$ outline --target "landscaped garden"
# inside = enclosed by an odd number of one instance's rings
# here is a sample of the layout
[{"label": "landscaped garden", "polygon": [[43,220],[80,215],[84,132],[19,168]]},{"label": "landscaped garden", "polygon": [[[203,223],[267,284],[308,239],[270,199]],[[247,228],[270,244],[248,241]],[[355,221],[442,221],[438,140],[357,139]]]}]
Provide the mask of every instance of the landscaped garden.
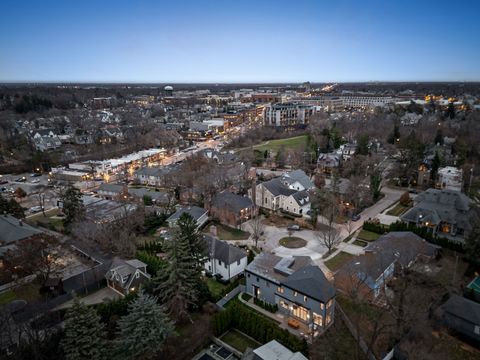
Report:
[{"label": "landscaped garden", "polygon": [[279,244],[287,248],[291,248],[295,249],[296,248],[300,248],[306,246],[307,242],[307,241],[301,238],[293,236],[288,236],[279,240]]},{"label": "landscaped garden", "polygon": [[332,271],[336,271],[353,258],[354,255],[341,251],[336,255],[332,258],[326,261],[325,260],[325,265]]},{"label": "landscaped garden", "polygon": [[236,349],[243,352],[249,347],[254,349],[262,345],[261,344],[239,331],[235,329],[231,329],[219,339]]}]

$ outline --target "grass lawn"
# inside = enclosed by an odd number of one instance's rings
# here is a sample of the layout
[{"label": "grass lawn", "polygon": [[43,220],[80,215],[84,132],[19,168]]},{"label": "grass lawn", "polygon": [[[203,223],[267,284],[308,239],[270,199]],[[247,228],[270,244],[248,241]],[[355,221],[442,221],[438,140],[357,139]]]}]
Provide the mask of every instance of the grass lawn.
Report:
[{"label": "grass lawn", "polygon": [[63,220],[55,216],[61,213],[60,209],[56,208],[45,211],[45,217],[42,212],[37,213],[26,218],[26,222],[34,226],[38,224],[39,225],[48,228],[51,226],[53,226],[55,230],[59,232],[63,231]]},{"label": "grass lawn", "polygon": [[410,208],[409,206],[405,206],[399,203],[398,202],[395,206],[386,213],[387,215],[396,216],[400,216]]},{"label": "grass lawn", "polygon": [[350,254],[342,251],[336,255],[332,258],[326,261],[325,260],[325,264],[331,271],[335,271],[342,267],[342,266],[353,258],[353,255]]},{"label": "grass lawn", "polygon": [[223,341],[234,348],[242,352],[243,352],[249,347],[253,349],[259,347],[261,344],[245,335],[237,330],[231,329],[219,339]]},{"label": "grass lawn", "polygon": [[353,243],[353,245],[362,246],[360,247],[365,247],[369,244],[367,242],[360,240],[355,240]]},{"label": "grass lawn", "polygon": [[307,136],[303,135],[290,138],[273,140],[270,140],[261,144],[252,147],[256,150],[262,151],[268,150],[274,152],[278,152],[279,148],[283,146],[287,149],[296,149],[305,144]]},{"label": "grass lawn", "polygon": [[210,293],[211,293],[214,298],[221,298],[223,295],[224,297],[226,285],[222,284],[214,279],[215,278],[207,278],[206,282]]},{"label": "grass lawn", "polygon": [[361,240],[368,241],[368,242],[377,240],[381,235],[376,233],[365,230],[362,229],[359,234],[358,233],[357,239]]},{"label": "grass lawn", "polygon": [[41,296],[39,292],[40,288],[40,285],[34,282],[26,284],[25,284],[18,287],[13,290],[15,294],[17,299],[22,299],[28,301],[36,300],[40,298],[41,298]]},{"label": "grass lawn", "polygon": [[[216,226],[217,234],[218,238],[222,240],[246,240],[250,237],[250,233],[239,229],[234,228],[221,224],[213,224]],[[207,232],[209,232],[209,227],[205,227],[208,229]]]},{"label": "grass lawn", "polygon": [[287,248],[299,248],[304,247],[307,243],[307,241],[301,238],[293,236],[288,236],[290,237],[285,237],[279,240],[279,244]]},{"label": "grass lawn", "polygon": [[354,234],[353,232],[352,234],[345,238],[342,242],[348,243],[352,238]]},{"label": "grass lawn", "polygon": [[16,296],[14,292],[10,290],[7,290],[7,291],[0,293],[0,305],[4,305],[10,302],[11,301],[16,299]]}]

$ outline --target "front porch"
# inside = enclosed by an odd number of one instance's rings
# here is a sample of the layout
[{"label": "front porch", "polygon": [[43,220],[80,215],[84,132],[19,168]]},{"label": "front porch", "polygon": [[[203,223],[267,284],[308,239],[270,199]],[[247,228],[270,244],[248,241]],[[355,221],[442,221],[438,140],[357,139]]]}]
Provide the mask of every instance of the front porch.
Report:
[{"label": "front porch", "polygon": [[313,331],[310,327],[299,319],[293,316],[286,314],[284,314],[279,311],[273,313],[264,309],[259,306],[254,304],[254,299],[253,297],[246,301],[242,298],[243,293],[239,293],[238,297],[241,302],[250,307],[259,313],[277,322],[279,327],[287,330],[292,334],[298,337],[305,338],[307,342],[312,343],[313,339],[314,338],[322,334],[324,330],[317,330]]}]

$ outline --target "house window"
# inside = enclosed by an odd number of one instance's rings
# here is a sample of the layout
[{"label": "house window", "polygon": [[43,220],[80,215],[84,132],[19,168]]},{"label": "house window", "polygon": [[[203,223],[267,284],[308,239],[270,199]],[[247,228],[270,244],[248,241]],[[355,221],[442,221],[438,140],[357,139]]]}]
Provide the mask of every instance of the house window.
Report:
[{"label": "house window", "polygon": [[283,308],[288,310],[289,306],[290,305],[286,302],[282,300],[280,302],[280,306]]},{"label": "house window", "polygon": [[266,282],[266,287],[270,287],[270,283],[268,282]]},{"label": "house window", "polygon": [[333,302],[331,298],[327,303],[327,309],[330,308]]},{"label": "house window", "polygon": [[298,292],[294,291],[293,296],[295,296],[295,298],[298,294]]},{"label": "house window", "polygon": [[225,269],[227,269],[227,264],[225,262],[224,265]]},{"label": "house window", "polygon": [[135,276],[137,278],[141,277],[140,276],[140,274],[138,271]]},{"label": "house window", "polygon": [[284,289],[280,286],[278,287],[277,288],[277,292],[283,294],[284,293]]},{"label": "house window", "polygon": [[240,260],[237,260],[237,265],[240,265]]},{"label": "house window", "polygon": [[306,303],[308,299],[307,296],[304,296],[304,302]]},{"label": "house window", "polygon": [[250,278],[250,274],[248,272],[247,277]]},{"label": "house window", "polygon": [[324,308],[324,303],[320,303],[320,307],[322,311]]},{"label": "house window", "polygon": [[256,281],[259,282],[259,277],[256,277]]},{"label": "house window", "polygon": [[331,320],[331,315],[329,314],[327,314],[326,319],[326,325],[330,324]]},{"label": "house window", "polygon": [[219,265],[221,266],[222,265],[222,261],[218,260]]},{"label": "house window", "polygon": [[323,317],[320,315],[314,312],[313,315],[313,320],[314,324],[318,325],[319,326],[323,326]]}]

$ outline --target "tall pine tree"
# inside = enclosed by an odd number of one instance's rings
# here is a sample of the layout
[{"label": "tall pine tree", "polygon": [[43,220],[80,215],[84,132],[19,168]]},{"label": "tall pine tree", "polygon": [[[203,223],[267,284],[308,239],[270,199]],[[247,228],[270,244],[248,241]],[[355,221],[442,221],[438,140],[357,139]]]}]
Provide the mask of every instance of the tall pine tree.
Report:
[{"label": "tall pine tree", "polygon": [[61,342],[61,345],[64,351],[66,360],[99,360],[106,359],[105,342],[105,335],[104,325],[101,321],[95,309],[87,306],[79,302],[78,298],[75,298],[72,307],[67,311],[65,319],[65,335]]},{"label": "tall pine tree", "polygon": [[167,254],[168,263],[164,271],[160,271],[153,280],[154,286],[154,292],[159,298],[162,303],[165,304],[169,314],[181,321],[189,318],[188,313],[188,308],[195,305],[197,298],[197,294],[196,285],[199,277],[198,264],[196,260],[191,254],[191,247],[187,236],[181,236],[182,231],[178,231],[176,237],[165,243],[165,251]]},{"label": "tall pine tree", "polygon": [[122,317],[118,322],[119,331],[118,336],[115,342],[115,348],[117,353],[117,357],[121,359],[146,358],[153,355],[160,350],[166,338],[173,333],[174,327],[167,316],[163,307],[157,303],[157,298],[146,294],[142,290],[138,297],[128,306],[128,314]]},{"label": "tall pine tree", "polygon": [[202,234],[198,230],[196,221],[188,214],[184,212],[180,217],[177,223],[178,227],[176,233],[176,239],[183,238],[189,245],[190,250],[190,254],[196,264],[196,269],[203,269],[203,264],[205,260],[206,254],[206,243]]}]

